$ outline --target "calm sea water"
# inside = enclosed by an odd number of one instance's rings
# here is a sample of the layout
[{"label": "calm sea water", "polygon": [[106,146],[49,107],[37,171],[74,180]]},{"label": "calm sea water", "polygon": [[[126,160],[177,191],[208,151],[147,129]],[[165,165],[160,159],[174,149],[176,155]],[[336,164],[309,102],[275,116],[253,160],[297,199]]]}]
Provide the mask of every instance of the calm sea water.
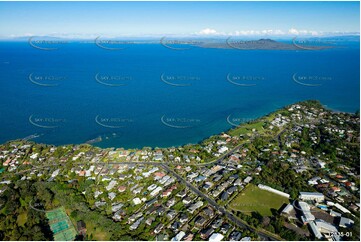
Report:
[{"label": "calm sea water", "polygon": [[338,48],[319,51],[244,51],[228,49],[210,49],[194,48],[183,51],[170,50],[158,44],[139,44],[120,51],[109,51],[90,44],[68,44],[55,51],[45,51],[33,48],[27,42],[0,42],[0,143],[35,134],[41,135],[33,141],[58,145],[73,143],[82,143],[101,136],[103,141],[95,144],[101,147],[114,147],[137,148],[146,146],[157,147],[166,147],[198,142],[205,138],[229,129],[232,125],[259,117],[291,103],[309,99],[317,99],[330,108],[341,111],[352,112],[359,110],[360,99],[359,50],[358,44],[347,44],[342,48]]}]

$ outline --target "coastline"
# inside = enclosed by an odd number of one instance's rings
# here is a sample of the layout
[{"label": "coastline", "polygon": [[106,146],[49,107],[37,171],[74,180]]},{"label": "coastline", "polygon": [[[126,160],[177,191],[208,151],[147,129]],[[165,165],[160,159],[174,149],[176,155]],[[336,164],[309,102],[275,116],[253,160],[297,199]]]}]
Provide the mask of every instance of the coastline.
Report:
[{"label": "coastline", "polygon": [[300,104],[315,103],[319,105],[324,109],[328,111],[333,113],[346,114],[355,114],[351,112],[345,112],[330,108],[326,105],[322,104],[319,100],[305,100],[292,103],[287,105],[270,112],[258,118],[248,122],[241,123],[236,127],[232,127],[223,131],[220,133],[214,134],[202,139],[198,142],[194,143],[188,143],[179,145],[162,147],[156,146],[144,146],[140,148],[125,148],[121,146],[117,147],[102,147],[95,144],[104,140],[100,136],[85,142],[79,143],[72,143],[59,145],[49,144],[50,143],[36,142],[28,137],[38,137],[37,134],[29,135],[23,138],[12,140],[7,141],[1,144],[0,145],[4,145],[4,144],[20,140],[24,141],[33,142],[37,144],[53,146],[55,147],[64,146],[88,145],[104,150],[109,149],[115,149],[134,150],[153,149],[151,150],[159,149],[182,148],[186,146],[192,146],[201,145],[208,140],[215,136],[217,136],[231,132],[233,130],[241,128],[248,124],[257,123],[272,115],[276,114],[287,109],[289,107],[293,105]]}]

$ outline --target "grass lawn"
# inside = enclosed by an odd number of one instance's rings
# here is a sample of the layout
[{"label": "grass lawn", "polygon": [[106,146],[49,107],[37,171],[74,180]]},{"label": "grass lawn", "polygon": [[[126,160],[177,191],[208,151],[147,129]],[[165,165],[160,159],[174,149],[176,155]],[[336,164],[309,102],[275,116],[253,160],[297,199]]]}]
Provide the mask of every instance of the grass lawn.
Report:
[{"label": "grass lawn", "polygon": [[256,131],[262,134],[263,133],[264,133],[263,125],[268,121],[269,122],[273,120],[281,111],[279,110],[276,111],[270,114],[266,117],[262,117],[261,119],[255,120],[255,122],[251,123],[244,123],[239,125],[239,127],[237,127],[229,131],[229,135],[236,136],[243,134],[244,135],[250,133],[252,133],[252,129],[258,130]]},{"label": "grass lawn", "polygon": [[103,231],[98,227],[95,227],[90,221],[84,220],[85,224],[86,222],[87,231],[87,235],[93,235],[93,239],[97,240],[98,241],[105,241],[110,240],[110,236],[107,232]]},{"label": "grass lawn", "polygon": [[258,212],[264,216],[272,216],[271,208],[278,210],[284,203],[288,203],[288,199],[284,197],[268,191],[259,189],[258,187],[250,183],[238,196],[234,198],[228,206],[231,209],[242,212],[248,214],[252,212]]},{"label": "grass lawn", "polygon": [[24,213],[19,214],[17,218],[17,222],[18,226],[24,226],[25,222],[26,224],[27,218],[27,212],[22,212]]},{"label": "grass lawn", "polygon": [[233,136],[238,136],[242,134],[252,133],[252,129],[254,129],[258,131],[260,133],[262,133],[263,129],[264,121],[259,121],[259,122],[247,124],[241,124],[240,127],[233,129],[229,131],[229,134]]},{"label": "grass lawn", "polygon": [[[80,218],[74,219],[75,218],[70,218],[74,225],[75,225],[78,220],[82,220],[85,222],[87,230],[87,235],[92,235],[94,240],[101,241],[109,241],[110,239],[110,235],[106,232],[101,230],[101,228],[97,227],[89,220],[84,218]],[[74,210],[68,209],[66,209],[67,214],[72,214],[70,213]]]}]

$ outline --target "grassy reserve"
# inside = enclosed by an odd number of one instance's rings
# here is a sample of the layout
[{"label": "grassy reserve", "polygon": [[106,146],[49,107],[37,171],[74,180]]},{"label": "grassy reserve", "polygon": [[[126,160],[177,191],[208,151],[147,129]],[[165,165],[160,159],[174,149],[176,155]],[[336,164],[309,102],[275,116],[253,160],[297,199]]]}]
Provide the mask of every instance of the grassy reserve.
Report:
[{"label": "grassy reserve", "polygon": [[272,214],[271,209],[275,209],[278,210],[284,203],[288,203],[288,199],[274,193],[264,190],[259,189],[258,187],[252,184],[249,184],[229,205],[230,208],[234,210],[249,214],[252,212],[257,212],[264,216],[271,216]]},{"label": "grassy reserve", "polygon": [[240,134],[244,135],[248,133],[252,133],[252,129],[254,129],[258,131],[258,132],[262,132],[264,123],[263,121],[259,121],[261,122],[246,124],[242,124],[242,127],[235,129],[232,130],[228,133],[233,136],[242,135]]},{"label": "grassy reserve", "polygon": [[253,121],[254,122],[244,123],[240,124],[239,127],[229,130],[228,134],[232,136],[237,136],[242,135],[251,134],[253,129],[255,129],[258,133],[262,134],[266,131],[265,130],[264,126],[275,118],[277,114],[282,113],[280,112],[282,111],[278,110],[264,117]]}]

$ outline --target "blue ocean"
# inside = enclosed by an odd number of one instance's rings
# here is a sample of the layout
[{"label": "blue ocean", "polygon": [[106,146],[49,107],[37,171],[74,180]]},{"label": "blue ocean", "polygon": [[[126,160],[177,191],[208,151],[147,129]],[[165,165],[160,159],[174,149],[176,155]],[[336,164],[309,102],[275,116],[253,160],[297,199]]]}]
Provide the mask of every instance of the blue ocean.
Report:
[{"label": "blue ocean", "polygon": [[47,51],[34,48],[27,42],[10,42],[2,41],[0,45],[0,143],[27,137],[35,141],[55,145],[89,143],[101,147],[141,148],[145,146],[156,147],[167,147],[199,142],[205,138],[229,129],[240,123],[255,119],[292,103],[310,99],[316,99],[329,108],[337,111],[356,112],[360,107],[360,56],[359,43],[343,43],[342,47],[315,51],[275,50],[248,50],[200,48],[196,47],[184,50],[173,50],[156,43],[133,44],[122,50],[113,51],[100,48],[92,43],[69,43],[56,50]]}]

